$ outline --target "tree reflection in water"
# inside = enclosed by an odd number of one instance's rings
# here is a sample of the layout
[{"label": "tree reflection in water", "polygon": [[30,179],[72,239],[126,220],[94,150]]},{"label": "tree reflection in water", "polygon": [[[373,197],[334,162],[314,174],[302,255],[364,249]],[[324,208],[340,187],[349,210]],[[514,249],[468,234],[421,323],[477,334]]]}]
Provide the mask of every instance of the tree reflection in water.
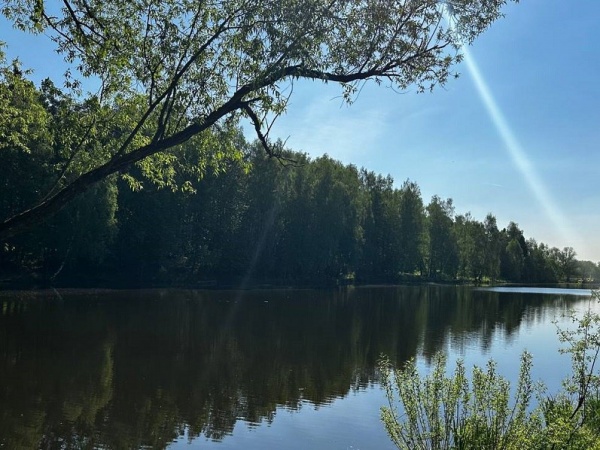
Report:
[{"label": "tree reflection in water", "polygon": [[333,290],[172,291],[63,292],[60,298],[52,294],[1,293],[0,348],[3,358],[0,362],[0,447],[15,449],[46,448],[162,448],[183,435],[219,440],[232,433],[238,419],[254,424],[272,421],[278,406],[294,410],[306,401],[318,406],[377,382],[376,361],[385,352],[398,365],[419,353],[429,358],[451,339],[458,347],[475,336],[481,346],[488,347],[498,329],[509,337],[526,321],[539,320],[542,315],[564,309],[573,302],[555,296],[511,294],[432,285],[422,286],[352,288]]}]

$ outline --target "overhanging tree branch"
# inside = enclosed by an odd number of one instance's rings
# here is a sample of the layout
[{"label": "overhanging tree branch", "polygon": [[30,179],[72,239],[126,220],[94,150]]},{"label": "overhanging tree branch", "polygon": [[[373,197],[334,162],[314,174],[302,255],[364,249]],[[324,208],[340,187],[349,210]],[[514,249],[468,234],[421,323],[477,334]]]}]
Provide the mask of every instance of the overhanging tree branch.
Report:
[{"label": "overhanging tree branch", "polygon": [[[323,72],[317,70],[304,68],[300,65],[294,65],[274,72],[261,80],[242,86],[227,102],[203,119],[188,126],[182,130],[167,138],[156,140],[147,145],[138,148],[128,153],[123,153],[125,145],[105,164],[82,175],[54,195],[32,208],[5,220],[0,226],[0,240],[5,240],[39,223],[48,217],[56,213],[75,197],[86,191],[89,187],[115,173],[128,171],[134,164],[152,155],[172,148],[185,142],[194,136],[209,128],[222,118],[237,110],[245,111],[253,123],[259,139],[267,152],[271,156],[277,156],[269,147],[266,137],[262,134],[260,120],[249,106],[249,102],[243,100],[246,96],[263,88],[290,77],[325,80],[346,83],[365,79],[384,74],[390,67],[348,74],[339,74]],[[149,109],[133,131],[136,132],[142,127],[144,121],[150,114]],[[129,145],[133,138],[133,132],[126,141]]]},{"label": "overhanging tree branch", "polygon": [[[131,107],[131,120],[123,128],[124,136],[121,142],[98,146],[86,165],[91,168],[33,208],[17,214],[0,224],[0,240],[13,236],[52,215],[93,184],[117,172],[125,172],[143,159],[175,147],[227,117],[239,117],[239,112],[245,113],[253,124],[259,140],[269,154],[273,155],[262,122],[256,112],[277,117],[286,109],[287,103],[279,85],[281,81],[300,79],[340,83],[345,90],[344,98],[350,102],[358,81],[387,80],[400,91],[414,84],[419,88],[447,82],[450,66],[461,59],[449,53],[450,46],[458,47],[455,33],[440,24],[442,9],[439,1],[369,0],[358,2],[310,0],[299,2],[292,0],[230,0],[226,2],[181,2],[170,0],[144,2],[85,0],[61,0],[64,6],[58,17],[50,17],[39,0],[6,0],[1,12],[21,27],[39,32],[46,28],[69,64],[77,60],[77,69],[82,75],[99,77],[107,87],[106,107]],[[462,0],[453,13],[468,42],[501,16],[501,8],[508,0]],[[141,146],[138,137],[149,143]],[[251,99],[261,99],[258,105]]]}]

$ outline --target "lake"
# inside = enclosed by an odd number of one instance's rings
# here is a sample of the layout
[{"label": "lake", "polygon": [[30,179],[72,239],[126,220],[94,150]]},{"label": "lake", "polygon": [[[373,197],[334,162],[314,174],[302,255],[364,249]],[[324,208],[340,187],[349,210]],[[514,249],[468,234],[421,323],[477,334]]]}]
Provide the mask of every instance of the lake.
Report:
[{"label": "lake", "polygon": [[570,367],[568,357],[558,354],[555,321],[566,325],[564,314],[571,308],[583,311],[590,303],[590,291],[523,288],[479,288],[426,285],[390,287],[351,287],[329,290],[192,291],[188,290],[0,292],[0,448],[15,449],[96,448],[123,449],[146,448],[201,449],[394,449],[379,419],[379,410],[386,400],[378,382],[377,359],[384,353],[398,366],[413,356],[424,371],[435,352],[446,351],[451,362],[462,357],[468,368],[494,357],[501,373],[511,380],[517,376],[520,353],[527,348],[534,356],[534,379],[542,378],[553,392]]}]

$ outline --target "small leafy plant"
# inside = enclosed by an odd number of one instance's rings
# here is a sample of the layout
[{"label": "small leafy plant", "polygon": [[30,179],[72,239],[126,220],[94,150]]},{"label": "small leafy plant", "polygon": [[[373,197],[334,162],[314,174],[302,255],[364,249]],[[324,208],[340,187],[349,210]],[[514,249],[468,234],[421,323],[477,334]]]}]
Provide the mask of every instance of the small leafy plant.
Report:
[{"label": "small leafy plant", "polygon": [[[381,418],[392,441],[401,450],[488,450],[569,449],[575,450],[592,449],[600,450],[600,379],[596,366],[600,349],[600,315],[590,309],[580,317],[570,314],[576,328],[567,330],[558,329],[559,340],[566,346],[560,351],[571,355],[572,372],[563,382],[563,390],[555,397],[545,396],[543,384],[535,383],[531,380],[532,357],[527,351],[522,354],[518,379],[514,391],[507,379],[498,374],[495,362],[490,360],[484,368],[474,367],[470,378],[462,361],[458,361],[452,374],[446,375],[446,356],[440,352],[435,356],[429,374],[421,376],[413,359],[402,368],[393,369],[388,359],[382,357],[379,366],[382,376],[382,382],[389,404],[381,409]],[[595,300],[600,301],[600,294],[594,291]]]}]

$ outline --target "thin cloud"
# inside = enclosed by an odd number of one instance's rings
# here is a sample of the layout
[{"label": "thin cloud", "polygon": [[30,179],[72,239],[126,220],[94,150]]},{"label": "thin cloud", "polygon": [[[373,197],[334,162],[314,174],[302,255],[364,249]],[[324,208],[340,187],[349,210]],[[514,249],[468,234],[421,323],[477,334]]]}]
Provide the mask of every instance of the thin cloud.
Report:
[{"label": "thin cloud", "polygon": [[369,153],[378,147],[377,143],[389,132],[388,125],[389,114],[386,110],[370,108],[368,109],[358,108],[354,110],[345,106],[339,107],[339,103],[319,97],[300,110],[296,108],[293,114],[285,118],[278,126],[280,132],[285,130],[288,145],[295,150],[305,151],[312,156],[318,156],[326,153],[332,157],[347,162]]}]

